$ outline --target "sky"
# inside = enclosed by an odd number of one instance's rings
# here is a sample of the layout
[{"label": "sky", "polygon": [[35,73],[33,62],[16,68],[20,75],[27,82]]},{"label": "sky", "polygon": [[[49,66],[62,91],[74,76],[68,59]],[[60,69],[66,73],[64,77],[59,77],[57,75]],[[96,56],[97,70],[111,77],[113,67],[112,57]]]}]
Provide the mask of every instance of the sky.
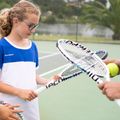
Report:
[{"label": "sky", "polygon": [[[109,0],[107,0],[106,7],[109,8],[110,8],[110,5]],[[85,0],[85,2],[93,1],[95,0]],[[70,1],[79,1],[77,0],[68,0]],[[66,1],[67,1],[67,0],[63,0]]]}]

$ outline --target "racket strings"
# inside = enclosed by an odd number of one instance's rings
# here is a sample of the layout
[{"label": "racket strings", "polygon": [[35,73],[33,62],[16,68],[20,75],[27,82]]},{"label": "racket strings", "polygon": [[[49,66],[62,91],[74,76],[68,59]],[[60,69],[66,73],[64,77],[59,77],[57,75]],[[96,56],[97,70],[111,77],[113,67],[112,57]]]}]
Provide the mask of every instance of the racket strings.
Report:
[{"label": "racket strings", "polygon": [[88,71],[88,70],[92,71],[99,76],[102,76],[104,79],[104,75],[105,77],[107,72],[106,69],[107,68],[103,68],[105,67],[100,63],[98,63],[98,60],[94,57],[92,56],[90,52],[85,53],[87,52],[84,50],[80,51],[82,50],[77,50],[79,49],[74,46],[62,44],[63,50],[64,51],[63,54],[66,53],[65,56],[66,56],[66,54],[71,58],[69,59],[72,59],[71,63],[73,61],[77,63],[75,64],[80,64],[78,65],[82,67],[80,68],[84,68],[84,70]]},{"label": "racket strings", "polygon": [[81,73],[80,69],[75,66],[71,65],[69,67],[68,65],[68,69],[67,67],[64,71],[63,70],[60,76],[62,77],[62,79],[68,78],[66,79],[73,77],[71,76],[76,76],[80,74]]},{"label": "racket strings", "polygon": [[[69,57],[70,55],[73,60],[74,58],[74,61],[79,61],[80,65],[81,63],[84,67],[89,66],[91,66],[92,63],[93,65],[94,61],[95,60],[92,60],[91,56],[87,56],[79,54],[78,55],[78,51],[77,53],[74,51],[66,50],[66,51],[69,55]],[[77,63],[78,63],[78,62],[77,62]]]}]

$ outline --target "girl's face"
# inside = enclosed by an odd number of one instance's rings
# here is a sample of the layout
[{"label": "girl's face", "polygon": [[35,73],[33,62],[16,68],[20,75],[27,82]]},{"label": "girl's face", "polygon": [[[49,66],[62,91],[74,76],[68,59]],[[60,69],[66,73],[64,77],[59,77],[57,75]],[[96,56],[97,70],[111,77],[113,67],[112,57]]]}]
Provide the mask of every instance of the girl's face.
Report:
[{"label": "girl's face", "polygon": [[15,25],[13,25],[14,30],[18,36],[19,36],[24,39],[24,38],[28,38],[31,34],[35,32],[35,30],[38,26],[39,25],[39,21],[40,17],[34,14],[28,14],[27,17],[27,19],[22,20],[24,21],[20,21]]}]

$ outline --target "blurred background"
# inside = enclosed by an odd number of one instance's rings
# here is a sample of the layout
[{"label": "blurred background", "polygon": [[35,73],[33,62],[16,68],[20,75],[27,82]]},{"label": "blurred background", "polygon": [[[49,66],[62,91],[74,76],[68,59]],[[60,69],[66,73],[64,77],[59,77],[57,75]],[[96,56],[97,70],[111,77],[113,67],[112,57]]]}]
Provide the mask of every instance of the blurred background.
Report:
[{"label": "blurred background", "polygon": [[[120,9],[120,0],[29,0],[41,7],[42,14],[39,27],[36,31],[31,37],[32,39],[37,40],[56,40],[60,38],[64,38],[71,39],[76,41],[91,42],[105,42],[109,43],[110,42],[115,43],[119,43],[120,37]],[[7,8],[9,8],[14,4],[20,0],[0,0],[0,9]]]},{"label": "blurred background", "polygon": [[[120,55],[116,51],[120,50],[119,43],[120,45],[120,0],[29,0],[41,7],[42,15],[40,21],[39,26],[36,31],[30,38],[35,41],[38,47],[40,59],[40,69],[38,69],[38,73],[43,76],[47,78],[54,74],[60,72],[53,70],[60,67],[64,62],[63,58],[58,57],[60,54],[56,47],[56,41],[61,38],[73,40],[79,42],[83,42],[82,44],[95,51],[102,49],[107,50],[110,58],[120,58]],[[41,118],[43,120],[118,120],[120,115],[120,108],[114,102],[110,102],[101,92],[93,81],[91,81],[84,73],[77,78],[71,80],[56,87],[51,88],[51,89],[40,94],[39,98]],[[20,0],[0,0],[0,10],[6,8],[10,8],[14,4]],[[118,81],[120,76],[118,76],[112,79]],[[55,71],[52,74],[51,71]]]}]

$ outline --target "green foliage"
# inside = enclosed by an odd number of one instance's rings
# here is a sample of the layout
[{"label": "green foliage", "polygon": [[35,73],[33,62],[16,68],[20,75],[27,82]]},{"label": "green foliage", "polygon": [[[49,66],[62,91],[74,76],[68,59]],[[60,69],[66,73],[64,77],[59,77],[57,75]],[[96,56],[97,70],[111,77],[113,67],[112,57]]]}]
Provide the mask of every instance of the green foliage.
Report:
[{"label": "green foliage", "polygon": [[0,0],[0,10],[4,8],[9,8],[10,6],[10,5],[5,3],[5,1]]},{"label": "green foliage", "polygon": [[120,21],[119,23],[120,19],[120,0],[109,0],[111,5],[110,8],[107,8],[105,4],[102,3],[98,0],[93,1],[95,2],[91,2],[87,4],[84,4],[81,9],[82,13],[80,19],[82,23],[88,23],[92,25],[92,26],[97,25],[98,25],[104,26],[109,28],[114,31],[113,39],[120,39]]},{"label": "green foliage", "polygon": [[56,17],[52,15],[50,17],[49,15],[46,19],[45,18],[43,22],[46,23],[51,24],[55,24],[56,22]]},{"label": "green foliage", "polygon": [[5,3],[9,4],[11,6],[18,2],[20,0],[3,0],[1,1],[5,1]]},{"label": "green foliage", "polygon": [[[50,22],[53,18],[53,22],[57,23],[56,22],[56,21],[60,23],[61,22],[63,23],[65,21],[69,21],[70,18],[72,23],[73,22],[74,24],[75,20],[72,20],[72,17],[75,16],[79,16],[80,14],[80,9],[74,6],[70,7],[72,6],[67,6],[66,2],[63,0],[28,0],[33,2],[39,6],[40,6],[42,12],[42,16],[45,18],[46,17],[47,19],[41,19],[44,20],[40,22],[44,22],[48,23],[46,22],[52,23]],[[0,0],[0,9],[7,8],[5,7],[10,7],[12,6],[19,1],[21,0]],[[52,16],[50,17],[51,16],[47,16],[48,11],[51,11],[52,12]]]}]

